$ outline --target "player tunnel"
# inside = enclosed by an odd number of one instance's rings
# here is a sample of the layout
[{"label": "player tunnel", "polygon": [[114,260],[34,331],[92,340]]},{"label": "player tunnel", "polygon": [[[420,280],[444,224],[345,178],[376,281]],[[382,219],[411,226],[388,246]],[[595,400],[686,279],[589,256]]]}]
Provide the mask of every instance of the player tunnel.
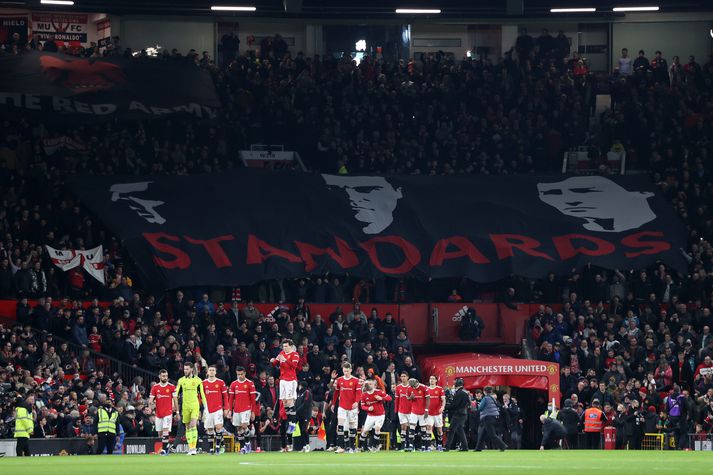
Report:
[{"label": "player tunnel", "polygon": [[557,363],[530,360],[515,359],[506,356],[494,355],[486,355],[474,353],[462,353],[449,355],[427,356],[420,359],[420,365],[427,377],[434,375],[438,377],[439,384],[446,388],[453,385],[456,378],[464,378],[465,388],[470,390],[487,386],[506,386],[547,391],[548,395],[548,402],[555,398],[555,404],[559,407],[560,392],[559,387],[559,367]]},{"label": "player tunnel", "polygon": [[499,390],[505,388],[513,395],[517,397],[524,416],[523,447],[531,446],[535,439],[539,441],[540,426],[538,417],[544,410],[548,402],[554,399],[556,407],[560,407],[559,367],[557,363],[530,360],[516,359],[507,356],[470,353],[454,354],[421,357],[419,361],[427,380],[431,375],[435,375],[443,387],[452,387],[456,378],[463,378],[465,388],[471,391],[488,386],[492,386]]}]

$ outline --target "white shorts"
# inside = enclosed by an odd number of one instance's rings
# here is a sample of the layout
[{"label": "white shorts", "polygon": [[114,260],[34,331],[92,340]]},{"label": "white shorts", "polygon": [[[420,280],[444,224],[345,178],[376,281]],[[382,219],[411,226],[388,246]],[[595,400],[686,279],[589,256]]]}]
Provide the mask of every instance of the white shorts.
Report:
[{"label": "white shorts", "polygon": [[437,414],[439,415],[430,416],[432,415],[427,416],[426,421],[426,426],[429,426],[438,428],[442,428],[443,426],[443,418],[442,414]]},{"label": "white shorts", "polygon": [[417,424],[421,427],[425,427],[427,422],[427,416],[423,415],[419,415],[412,413],[409,416],[409,424],[411,425],[415,425]]},{"label": "white shorts", "polygon": [[355,426],[358,422],[358,415],[359,411],[358,409],[348,410],[339,407],[337,413],[337,417],[338,421],[347,421],[350,427]]},{"label": "white shorts", "polygon": [[250,424],[251,415],[252,411],[248,410],[249,411],[245,411],[237,413],[233,412],[232,421],[233,426],[238,427],[244,424]]},{"label": "white shorts", "polygon": [[223,410],[221,409],[214,412],[210,413],[206,411],[204,413],[204,427],[207,429],[211,429],[215,428],[215,426],[219,425],[223,426]]},{"label": "white shorts", "polygon": [[410,414],[398,413],[399,423],[401,425],[415,425],[417,421],[416,417],[414,414]]},{"label": "white shorts", "polygon": [[362,431],[367,433],[373,429],[379,431],[383,425],[385,420],[385,415],[375,416],[367,415],[366,419],[364,423]]},{"label": "white shorts", "polygon": [[280,380],[279,389],[279,400],[287,400],[285,399],[295,400],[297,397],[297,391],[298,383],[296,380],[292,381],[288,381]]},{"label": "white shorts", "polygon": [[155,417],[155,426],[157,433],[161,433],[165,430],[170,430],[172,426],[173,416],[169,415],[161,418]]}]

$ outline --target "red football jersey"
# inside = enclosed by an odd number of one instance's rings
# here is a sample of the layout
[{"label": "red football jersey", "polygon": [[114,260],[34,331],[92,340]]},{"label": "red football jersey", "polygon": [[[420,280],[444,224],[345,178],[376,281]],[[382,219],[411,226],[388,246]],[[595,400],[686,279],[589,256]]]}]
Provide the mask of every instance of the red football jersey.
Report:
[{"label": "red football jersey", "polygon": [[411,405],[411,413],[417,415],[422,415],[425,413],[426,403],[427,388],[424,384],[420,384],[415,388],[410,388],[408,394],[412,396]]},{"label": "red football jersey", "polygon": [[442,412],[441,408],[443,402],[442,398],[446,395],[445,394],[441,386],[436,386],[432,388],[430,387],[427,388],[427,395],[430,397],[428,409],[431,416],[440,415]]},{"label": "red football jersey", "polygon": [[[384,402],[392,401],[392,398],[382,390],[375,390],[371,393],[363,392],[361,396],[361,406],[363,410],[367,412],[367,415],[376,416],[380,416],[385,415]],[[379,396],[383,399],[381,401],[377,400],[375,396]],[[371,411],[367,410],[370,406],[374,409]]]},{"label": "red football jersey", "polygon": [[281,364],[277,359],[272,363],[275,366],[279,366],[280,376],[279,380],[290,381],[296,381],[297,379],[296,373],[299,366],[300,356],[296,351],[288,353],[281,351],[280,354],[287,360]]},{"label": "red football jersey", "polygon": [[407,397],[409,393],[410,386],[401,384],[397,385],[395,390],[396,402],[396,409],[397,413],[406,414],[410,414],[411,412],[412,401],[408,400]]},{"label": "red football jersey", "polygon": [[229,391],[230,401],[231,401],[230,406],[234,412],[243,412],[253,410],[256,403],[256,397],[257,391],[253,381],[247,379],[242,382],[236,380],[231,383]]},{"label": "red football jersey", "polygon": [[172,407],[173,394],[175,391],[175,386],[169,383],[163,386],[159,383],[154,385],[151,389],[150,395],[154,397],[156,409],[156,417],[161,418],[169,416],[173,414],[173,405]]},{"label": "red football jersey", "polygon": [[203,385],[206,398],[206,403],[209,413],[228,408],[228,400],[227,387],[223,380],[216,378],[215,381],[211,382],[207,379],[203,380]]},{"label": "red football jersey", "polygon": [[339,407],[340,407],[346,410],[353,410],[353,405],[359,401],[361,396],[361,385],[359,379],[355,377],[346,378],[343,376],[337,379],[334,386],[334,396],[333,394],[332,404],[336,404],[337,399],[339,399]]}]

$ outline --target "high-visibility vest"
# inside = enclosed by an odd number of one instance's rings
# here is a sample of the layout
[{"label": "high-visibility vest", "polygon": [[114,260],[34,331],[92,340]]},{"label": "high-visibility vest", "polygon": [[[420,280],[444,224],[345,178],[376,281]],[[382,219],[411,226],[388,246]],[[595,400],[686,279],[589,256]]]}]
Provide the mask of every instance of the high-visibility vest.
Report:
[{"label": "high-visibility vest", "polygon": [[31,414],[25,407],[19,406],[15,408],[16,412],[14,435],[15,438],[29,438],[34,430],[34,422]]},{"label": "high-visibility vest", "polygon": [[584,414],[584,432],[601,432],[602,428],[602,410],[593,407],[586,410]]},{"label": "high-visibility vest", "polygon": [[110,414],[104,407],[100,407],[98,411],[98,418],[97,433],[107,433],[116,434],[116,424],[118,416],[118,412],[114,411]]}]

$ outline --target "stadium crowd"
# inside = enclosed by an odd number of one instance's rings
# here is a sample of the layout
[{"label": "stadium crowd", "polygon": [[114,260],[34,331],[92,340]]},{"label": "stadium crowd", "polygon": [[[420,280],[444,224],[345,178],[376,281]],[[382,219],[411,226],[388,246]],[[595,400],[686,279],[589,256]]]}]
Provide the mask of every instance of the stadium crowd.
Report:
[{"label": "stadium crowd", "polygon": [[[713,90],[713,64],[664,67],[660,55],[617,70],[611,79],[612,109],[592,119],[598,82],[583,60],[557,43],[523,36],[501,62],[433,53],[417,60],[388,62],[368,56],[357,65],[350,58],[310,57],[273,47],[231,58],[220,68],[206,54],[188,53],[188,57],[211,72],[225,108],[218,124],[172,121],[65,124],[17,116],[3,118],[0,143],[0,298],[18,298],[17,321],[0,327],[0,438],[10,436],[15,394],[36,396],[34,437],[84,437],[89,448],[97,444],[97,410],[108,398],[118,410],[121,429],[128,435],[155,435],[155,420],[146,401],[152,382],[139,377],[130,382],[106,371],[96,351],[154,373],[165,368],[173,380],[182,374],[183,363],[190,361],[201,378],[210,364],[226,382],[233,381],[236,367],[244,367],[261,395],[256,435],[282,435],[282,447],[287,447],[287,415],[275,405],[278,372],[270,362],[280,352],[282,339],[293,340],[301,360],[298,375],[317,407],[308,429],[316,434],[325,418],[328,446],[336,445],[336,417],[326,405],[343,362],[351,362],[359,378],[378,376],[391,395],[402,372],[421,381],[407,333],[389,316],[369,311],[369,302],[428,300],[473,301],[483,289],[468,281],[422,283],[394,280],[388,287],[347,276],[317,276],[291,281],[273,281],[242,289],[241,296],[263,302],[296,302],[295,308],[262,315],[252,304],[238,310],[232,289],[187,289],[164,296],[145,293],[119,243],[63,189],[62,180],[67,174],[194,174],[236,167],[235,152],[252,143],[282,143],[310,158],[309,167],[335,173],[436,174],[468,173],[489,174],[556,170],[565,149],[588,144],[595,164],[609,149],[624,148],[638,168],[646,168],[689,228],[689,274],[681,275],[664,266],[638,271],[609,271],[592,267],[574,270],[570,276],[530,281],[514,277],[493,287],[505,303],[544,302],[541,310],[530,321],[538,358],[561,363],[563,401],[579,416],[597,400],[606,415],[606,424],[616,426],[619,446],[639,447],[644,432],[672,433],[680,449],[688,446],[688,432],[710,433],[713,428],[713,344],[710,308],[713,298],[713,221],[710,208],[713,189],[708,162],[712,119],[706,115]],[[64,274],[52,265],[42,247],[88,248],[104,244],[107,286],[100,286],[80,270]],[[503,395],[501,431],[510,445],[517,446],[523,423],[516,402]],[[312,315],[306,302],[335,302],[332,315]],[[478,410],[472,410],[469,424],[472,440],[478,432]],[[117,42],[106,54],[130,54]],[[392,402],[387,404],[387,420],[397,421]],[[335,305],[349,300],[363,303],[341,310]],[[156,60],[179,60],[175,50]],[[72,52],[96,58],[97,49]],[[22,54],[22,49],[9,47],[2,54]],[[94,301],[83,310],[77,300]],[[567,431],[583,429],[570,421]],[[61,137],[64,149],[53,145]]]}]

